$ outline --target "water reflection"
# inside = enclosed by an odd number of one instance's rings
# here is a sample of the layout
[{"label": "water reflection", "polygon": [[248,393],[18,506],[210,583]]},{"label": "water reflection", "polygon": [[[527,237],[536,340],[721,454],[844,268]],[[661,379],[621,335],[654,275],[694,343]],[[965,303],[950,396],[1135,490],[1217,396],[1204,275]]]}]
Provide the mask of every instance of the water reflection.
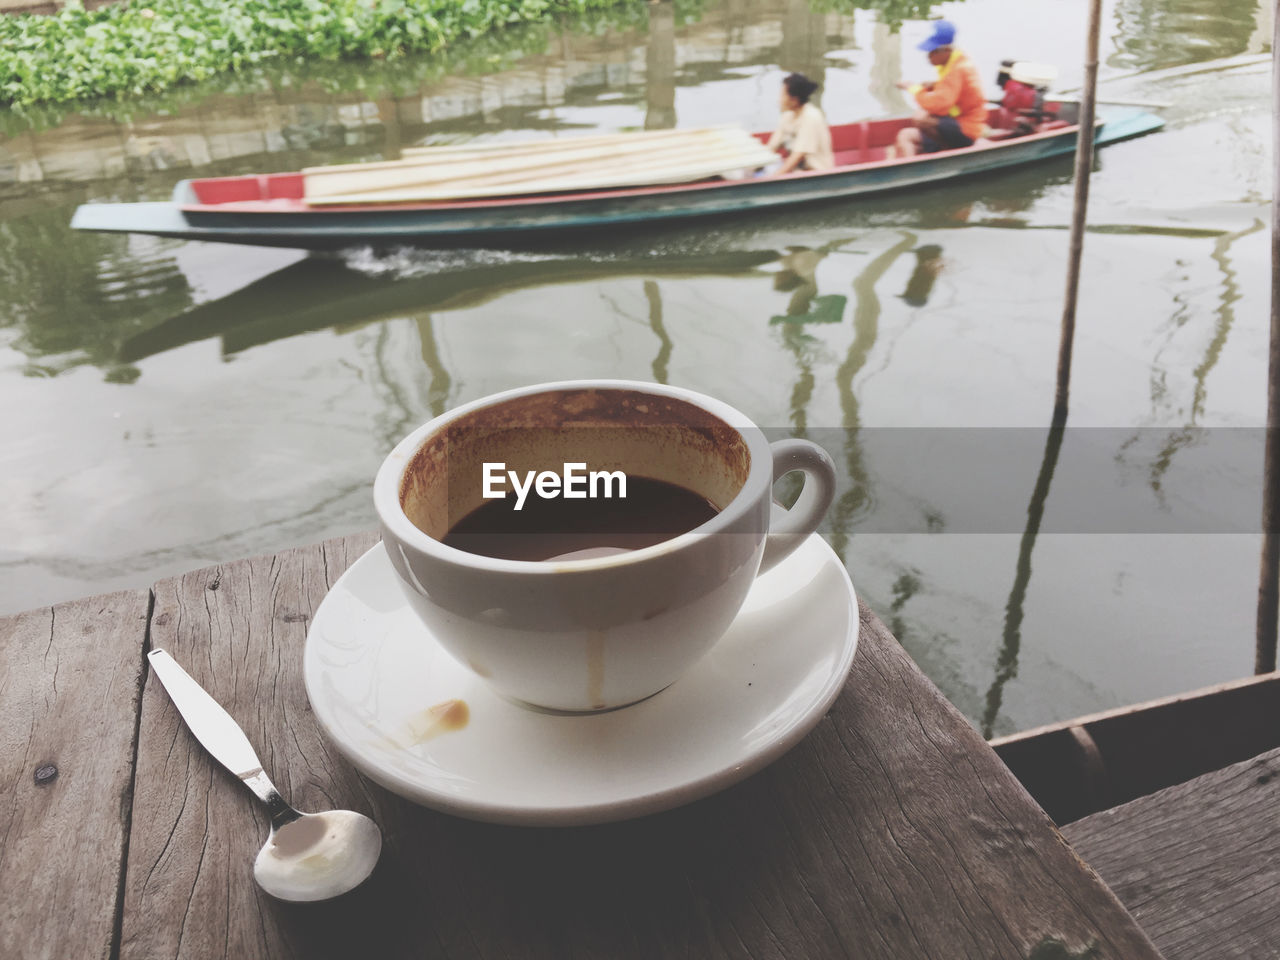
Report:
[{"label": "water reflection", "polygon": [[655,382],[665,384],[669,382],[668,365],[674,344],[665,328],[660,288],[654,280],[644,280],[644,292],[648,307],[648,318],[650,327],[658,341],[659,348],[652,363],[652,372]]},{"label": "water reflection", "polygon": [[[1263,230],[1266,224],[1257,218],[1249,227],[1236,231],[1211,233],[1213,243],[1210,257],[1221,275],[1215,306],[1213,328],[1202,355],[1191,372],[1192,393],[1189,405],[1177,407],[1173,412],[1182,425],[1167,432],[1165,441],[1152,455],[1145,467],[1147,484],[1159,502],[1165,503],[1165,481],[1180,451],[1194,446],[1205,437],[1201,427],[1207,399],[1207,380],[1220,361],[1236,319],[1234,306],[1244,296],[1238,273],[1230,258],[1231,249],[1240,240]],[[1167,386],[1169,378],[1161,353],[1157,353],[1150,380],[1152,404],[1155,409],[1177,403],[1177,398],[1169,393]],[[1170,324],[1174,334],[1191,320],[1198,298],[1180,295],[1174,298],[1178,305]],[[1120,447],[1118,461],[1127,463],[1142,451],[1141,435],[1136,433]]]},{"label": "water reflection", "polygon": [[816,279],[817,266],[832,250],[840,246],[840,241],[817,249],[793,248],[781,258],[780,268],[774,275],[773,285],[775,290],[792,293],[785,314],[773,316],[769,322],[775,325],[782,324],[789,333],[796,333],[804,324],[825,323],[841,323],[848,298],[838,294],[820,296]]},{"label": "water reflection", "polygon": [[676,63],[675,8],[671,0],[661,0],[650,7],[649,26],[650,36],[646,48],[645,96],[646,111],[644,125],[646,130],[675,128]]},{"label": "water reflection", "polygon": [[[816,267],[827,252],[803,248],[790,250],[781,260],[781,268],[774,274],[773,287],[775,291],[794,291],[785,315],[770,318],[770,325],[782,324],[782,342],[796,359],[797,376],[789,402],[791,424],[793,436],[805,438],[808,432],[807,407],[813,393],[815,379],[810,348],[814,339],[803,331],[803,324],[813,319],[808,310],[817,293]],[[783,503],[792,503],[799,492],[799,477],[792,476],[786,489],[778,491]],[[839,310],[829,322],[838,322],[843,308],[842,297]]]},{"label": "water reflection", "polygon": [[[192,306],[197,297],[179,253],[201,249],[174,241],[73,232],[65,229],[66,208],[50,207],[0,225],[0,325],[15,331],[11,344],[30,358],[29,372],[52,376],[84,363],[98,366],[119,382],[137,375],[130,366],[148,357],[208,337],[222,335],[224,357],[283,338],[325,328],[347,327],[421,310],[451,310],[477,305],[516,289],[558,283],[591,282],[613,276],[732,275],[778,258],[770,244],[795,233],[846,235],[850,220],[873,226],[904,222],[937,229],[962,225],[989,226],[992,221],[974,215],[975,210],[1000,211],[1003,226],[1019,225],[1008,220],[1011,211],[1028,207],[1061,176],[1052,167],[1040,173],[975,183],[964,201],[957,204],[945,191],[926,191],[910,204],[897,197],[838,202],[821,209],[784,212],[762,220],[720,225],[702,236],[661,228],[629,238],[611,238],[592,260],[572,244],[542,244],[542,251],[496,251],[467,254],[443,252],[373,258],[348,254],[345,259],[304,258],[219,298]],[[814,248],[794,247],[774,280],[792,292],[786,313],[773,318],[778,323],[836,323],[847,304],[843,294],[816,292]],[[926,252],[918,270],[939,269]],[[925,273],[907,285],[914,293]]]},{"label": "water reflection", "polygon": [[903,91],[896,84],[903,78],[902,61],[902,45],[900,36],[880,19],[873,25],[872,48],[874,56],[871,72],[870,93],[876,98],[886,115],[911,113],[910,106]]},{"label": "water reflection", "polygon": [[[367,324],[407,315],[436,314],[473,308],[505,296],[537,288],[636,277],[652,279],[700,276],[744,276],[778,258],[773,250],[761,250],[614,260],[530,255],[480,253],[432,270],[430,254],[423,255],[420,275],[406,275],[405,264],[415,262],[416,254],[406,250],[391,274],[360,267],[347,260],[307,257],[217,300],[207,302],[127,338],[119,347],[114,360],[127,364],[200,340],[220,335],[224,357],[287,337],[327,328],[350,331]],[[661,340],[661,305],[649,320]],[[656,303],[656,285],[651,303]]]},{"label": "water reflection", "polygon": [[981,728],[985,737],[992,738],[1002,706],[1005,686],[1017,675],[1026,598],[1032,572],[1032,556],[1065,434],[1066,414],[1052,423],[1047,435],[1045,451],[1028,506],[1026,526],[1020,540],[1014,580],[1005,609],[1002,641],[992,682],[988,689],[981,721]]},{"label": "water reflection", "polygon": [[913,251],[917,258],[917,263],[904,291],[900,296],[910,307],[921,307],[926,305],[937,278],[943,269],[942,246],[935,244],[927,244]]},{"label": "water reflection", "polygon": [[[56,129],[30,129],[0,142],[0,169],[10,170],[10,184],[0,180],[0,244],[12,253],[0,267],[0,326],[16,330],[11,343],[32,359],[28,371],[51,376],[83,363],[98,365],[112,381],[126,382],[139,374],[130,364],[165,349],[234,327],[224,338],[224,354],[341,322],[352,324],[413,306],[394,296],[381,313],[360,306],[383,301],[382,283],[321,266],[298,266],[265,283],[252,283],[219,306],[205,303],[189,321],[173,319],[198,299],[171,242],[73,233],[64,226],[76,204],[89,199],[146,199],[166,196],[177,178],[190,174],[221,175],[398,155],[403,145],[493,134],[528,136],[606,125],[673,125],[677,90],[725,85],[741,90],[744,75],[772,69],[802,69],[820,80],[850,62],[826,51],[857,49],[853,18],[813,10],[805,0],[747,0],[706,6],[694,14],[667,0],[593,35],[541,27],[509,32],[501,57],[494,37],[450,52],[451,63],[400,65],[368,78],[360,69],[321,66],[313,79],[267,73],[267,87],[240,94],[180,92],[191,99],[154,116],[74,115]],[[855,216],[867,223],[881,217],[924,223],[956,220],[940,191],[925,191],[919,204],[894,199],[843,203],[768,219],[771,230],[810,232]],[[872,73],[882,102],[892,106],[892,75],[898,70],[900,39],[882,24],[874,24]],[[1027,205],[1060,174],[1049,169],[1033,178],[1004,178],[977,191]],[[835,320],[845,305],[838,296],[814,301],[811,321]],[[735,226],[720,248],[759,249],[750,226]],[[684,238],[656,233],[642,257]],[[774,90],[761,93],[761,110],[772,121]],[[501,289],[513,270],[500,270],[491,283]],[[500,68],[482,77],[470,72],[477,64]],[[441,285],[452,290],[460,278],[450,276]],[[477,289],[490,282],[475,275]]]},{"label": "water reflection", "polygon": [[389,324],[381,324],[376,329],[373,357],[373,383],[380,396],[374,429],[384,449],[388,449],[419,424],[415,403],[409,397],[408,386],[421,382],[416,377],[408,378],[402,376],[399,367],[403,352],[394,339],[394,328]]},{"label": "water reflection", "polygon": [[831,45],[826,32],[827,18],[822,12],[817,11],[805,0],[786,0],[782,15],[782,40],[778,53],[777,62],[785,71],[803,73],[820,86],[813,96],[813,101],[820,106],[826,79],[827,63],[826,54]]},{"label": "water reflection", "polygon": [[[1115,50],[1105,61],[1112,67],[1151,69],[1233,56],[1251,50],[1260,0],[1117,0],[1114,14],[1119,27],[1114,43]],[[1261,0],[1261,6],[1267,6],[1270,0]]]},{"label": "water reflection", "polygon": [[433,320],[430,314],[419,315],[417,323],[421,346],[421,354],[424,364],[430,375],[427,402],[432,417],[440,416],[450,408],[450,391],[454,381],[442,362],[436,337]]},{"label": "water reflection", "polygon": [[[452,48],[445,57],[382,66],[313,64],[310,76],[272,65],[256,78],[234,78],[227,93],[187,87],[152,105],[133,103],[128,111],[107,104],[67,116],[52,129],[8,115],[0,154],[0,327],[14,330],[11,344],[31,358],[29,373],[51,376],[86,362],[101,367],[118,383],[138,376],[128,364],[193,338],[195,331],[237,328],[224,342],[225,353],[340,322],[342,303],[348,321],[380,315],[357,305],[366,298],[379,301],[383,284],[319,265],[300,266],[185,321],[161,322],[189,308],[196,296],[175,257],[175,243],[71,232],[66,225],[76,204],[89,200],[161,199],[181,176],[237,174],[397,156],[404,145],[492,135],[529,137],[600,127],[673,126],[677,89],[742,81],[743,71],[768,70],[783,59],[820,75],[827,47],[853,45],[853,19],[811,10],[805,0],[746,0],[701,6],[664,0],[649,7],[620,8],[606,17],[593,16],[511,30]],[[491,283],[523,282],[500,273]],[[389,311],[411,306],[393,297]],[[443,279],[443,287],[456,292],[455,277]],[[766,113],[776,109],[771,91]],[[724,122],[720,116],[692,122]]]},{"label": "water reflection", "polygon": [[191,303],[192,293],[189,282],[172,255],[176,243],[148,238],[124,238],[68,231],[63,208],[53,207],[29,213],[18,220],[0,220],[0,329],[11,327],[16,334],[10,344],[30,358],[23,371],[32,376],[54,376],[85,362],[100,367],[112,382],[130,382],[138,373],[118,351],[119,341],[164,315],[184,309]]},{"label": "water reflection", "polygon": [[[226,93],[181,89],[151,112],[142,101],[116,113],[67,115],[56,128],[40,131],[11,116],[0,143],[0,184],[69,180],[94,183],[125,176],[137,181],[157,172],[220,174],[296,169],[306,165],[397,156],[403,145],[452,141],[481,135],[554,134],[605,126],[674,127],[676,88],[742,80],[744,70],[785,64],[823,75],[827,48],[853,45],[853,18],[812,12],[806,0],[752,0],[731,4],[710,4],[682,17],[676,3],[664,0],[646,7],[619,8],[603,31],[595,18],[521,28],[462,44],[447,56],[378,67],[318,64],[307,74],[263,75],[267,89]],[[142,184],[146,197],[164,198],[177,175]],[[6,217],[4,202],[20,192],[0,189],[0,218]],[[118,196],[109,188],[92,196],[106,200]],[[777,102],[771,90],[767,114]]]},{"label": "water reflection", "polygon": [[1221,272],[1222,278],[1218,302],[1215,312],[1216,317],[1214,333],[1208,344],[1203,358],[1192,372],[1195,385],[1191,408],[1190,425],[1197,425],[1204,413],[1207,392],[1206,383],[1209,374],[1217,365],[1235,320],[1234,305],[1242,296],[1238,275],[1229,258],[1230,249],[1239,240],[1264,229],[1263,220],[1255,220],[1252,225],[1242,230],[1222,235],[1215,239],[1211,257]]},{"label": "water reflection", "polygon": [[[10,552],[0,551],[8,609],[132,584],[218,560],[279,549],[372,524],[366,484],[388,446],[427,417],[488,392],[538,380],[607,374],[674,382],[725,398],[761,424],[827,441],[842,473],[831,538],[865,596],[978,725],[1006,729],[1184,688],[1248,670],[1246,644],[1233,668],[1228,644],[1196,648],[1201,636],[1247,636],[1252,623],[1234,624],[1231,585],[1254,582],[1256,549],[1204,561],[1208,538],[1156,549],[1133,537],[1097,549],[1040,535],[1050,478],[1062,488],[1071,459],[1046,442],[1020,540],[869,533],[895,509],[912,532],[957,526],[871,427],[1033,423],[1052,373],[1071,158],[959,183],[673,230],[618,231],[591,248],[560,242],[525,251],[355,251],[330,259],[67,232],[70,211],[85,199],[162,199],[179,178],[388,157],[415,143],[555,136],[578,131],[735,122],[760,130],[776,120],[776,79],[796,69],[823,81],[823,106],[834,121],[902,112],[903,47],[910,41],[865,14],[820,12],[797,0],[680,0],[620,10],[575,26],[515,30],[414,63],[269,69],[221,91],[189,91],[126,115],[118,104],[94,106],[49,129],[0,116],[0,343],[10,348],[5,400],[26,417],[6,435],[0,495],[14,505]],[[1241,76],[1222,98],[1219,76],[1207,73],[1179,89],[1183,117],[1163,134],[1102,152],[1088,256],[1099,321],[1080,347],[1083,409],[1110,423],[1248,422],[1258,362],[1250,324],[1266,287],[1261,176],[1240,187],[1272,105]],[[1267,45],[1266,19],[1231,3],[1220,13],[1165,0],[1120,0],[1116,64],[1158,64]],[[983,61],[1018,50],[1006,0],[965,0]],[[1045,57],[1065,66],[1078,60],[1075,8],[1043,4]],[[1158,486],[1192,497],[1205,463],[1168,446]],[[1189,9],[1208,16],[1206,29],[1147,35]],[[1180,598],[1194,590],[1218,598],[1201,630]],[[1142,495],[1159,448],[1119,452],[1137,467]],[[1120,634],[1133,646],[1118,655],[1090,640]],[[68,539],[64,517],[76,512],[83,536]],[[1220,143],[1242,144],[1224,172]],[[1230,108],[1230,125],[1204,118]]]},{"label": "water reflection", "polygon": [[881,303],[875,286],[896,261],[916,245],[916,234],[904,232],[901,240],[874,258],[858,273],[853,282],[855,297],[853,315],[854,337],[835,375],[845,435],[844,450],[844,491],[837,496],[831,511],[831,546],[844,563],[852,526],[859,514],[869,510],[874,500],[868,467],[859,440],[860,417],[858,399],[853,388],[853,380],[863,368],[878,338]]}]

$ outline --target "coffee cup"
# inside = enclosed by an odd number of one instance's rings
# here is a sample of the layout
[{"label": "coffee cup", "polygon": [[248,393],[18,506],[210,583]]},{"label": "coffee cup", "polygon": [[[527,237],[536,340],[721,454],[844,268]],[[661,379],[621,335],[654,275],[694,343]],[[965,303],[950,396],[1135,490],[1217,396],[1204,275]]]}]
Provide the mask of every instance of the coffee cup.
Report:
[{"label": "coffee cup", "polygon": [[[617,708],[645,699],[671,684],[725,634],[758,574],[776,565],[817,529],[833,498],[837,474],[828,454],[810,441],[791,439],[770,443],[748,417],[725,403],[686,389],[642,382],[595,380],[543,384],[511,390],[462,405],[414,430],[391,451],[378,471],[373,491],[385,549],[410,605],[445,650],[506,697],[540,708],[576,712]],[[571,476],[574,465],[602,475],[646,478],[695,493],[713,507],[706,522],[634,549],[537,561],[491,556],[447,545],[451,528],[487,503],[496,477],[526,478],[525,493],[533,492],[533,477],[564,471]],[[798,469],[807,475],[799,498],[789,510],[772,502],[773,481]],[[666,517],[654,516],[653,527],[663,531]]]}]

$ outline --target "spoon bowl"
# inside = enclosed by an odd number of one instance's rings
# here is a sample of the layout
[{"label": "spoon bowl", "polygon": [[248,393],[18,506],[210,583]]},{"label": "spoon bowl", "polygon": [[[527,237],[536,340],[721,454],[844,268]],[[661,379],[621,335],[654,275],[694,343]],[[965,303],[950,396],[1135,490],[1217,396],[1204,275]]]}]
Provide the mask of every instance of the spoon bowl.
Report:
[{"label": "spoon bowl", "polygon": [[381,848],[381,832],[369,817],[350,810],[335,810],[321,813],[305,814],[273,830],[255,859],[254,878],[266,893],[281,900],[296,902],[316,901],[338,896],[355,888],[371,874],[378,861]]},{"label": "spoon bowl", "polygon": [[266,893],[281,900],[296,902],[323,900],[348,892],[368,878],[378,861],[382,844],[380,829],[368,817],[348,809],[304,814],[287,804],[272,784],[247,737],[233,718],[162,649],[154,649],[148,655],[151,666],[193,735],[212,756],[246,785],[267,806],[272,832],[256,858],[253,876]]}]

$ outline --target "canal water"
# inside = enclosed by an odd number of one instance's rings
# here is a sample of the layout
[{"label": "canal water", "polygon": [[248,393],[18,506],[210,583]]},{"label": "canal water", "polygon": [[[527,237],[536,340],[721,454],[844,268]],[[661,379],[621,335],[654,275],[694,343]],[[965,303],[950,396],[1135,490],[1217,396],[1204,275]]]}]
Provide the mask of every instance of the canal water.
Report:
[{"label": "canal water", "polygon": [[[436,57],[388,65],[275,65],[258,74],[148,100],[0,116],[0,586],[0,613],[138,584],[205,565],[372,527],[370,479],[387,449],[414,426],[454,405],[503,388],[551,379],[614,376],[681,384],[727,400],[777,435],[807,435],[833,452],[844,486],[826,530],[861,592],[945,693],[984,731],[1001,733],[1250,673],[1268,304],[1269,100],[1269,4],[1242,0],[1106,0],[1103,39],[1104,95],[1169,103],[1163,132],[1101,150],[1093,185],[1067,435],[1049,438],[1071,192],[1070,159],[947,186],[753,219],[521,251],[352,250],[322,259],[287,251],[72,233],[66,224],[81,201],[164,199],[178,179],[396,156],[405,145],[725,123],[769,129],[783,73],[797,69],[822,82],[821,105],[834,123],[904,112],[894,81],[928,76],[917,44],[930,25],[907,18],[898,33],[872,11],[795,0],[681,0],[485,38]],[[1084,8],[1074,0],[967,0],[936,5],[990,79],[1005,56],[1058,64],[1063,88],[1080,82]]]}]

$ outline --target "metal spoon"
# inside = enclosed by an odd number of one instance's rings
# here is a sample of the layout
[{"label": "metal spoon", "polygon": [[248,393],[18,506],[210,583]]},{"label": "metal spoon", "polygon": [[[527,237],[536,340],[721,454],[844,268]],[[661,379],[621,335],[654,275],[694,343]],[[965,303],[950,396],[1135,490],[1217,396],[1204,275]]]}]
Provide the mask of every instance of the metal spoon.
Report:
[{"label": "metal spoon", "polygon": [[250,742],[231,716],[162,649],[154,649],[147,655],[152,667],[194,736],[214,758],[241,780],[267,806],[271,820],[271,834],[255,860],[254,877],[265,892],[282,900],[302,902],[329,899],[355,888],[371,874],[381,851],[381,832],[371,819],[354,811],[342,810],[304,815],[286,803],[268,778]]}]

